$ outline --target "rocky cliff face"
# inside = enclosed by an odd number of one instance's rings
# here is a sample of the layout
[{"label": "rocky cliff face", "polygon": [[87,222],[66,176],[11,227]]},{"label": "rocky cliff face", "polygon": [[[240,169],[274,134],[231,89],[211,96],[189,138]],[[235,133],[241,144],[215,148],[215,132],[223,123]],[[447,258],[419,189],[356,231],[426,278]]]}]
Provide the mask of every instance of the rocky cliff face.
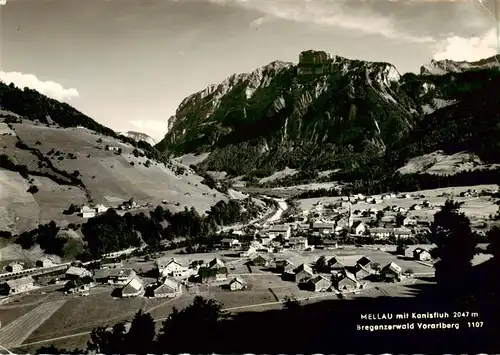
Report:
[{"label": "rocky cliff face", "polygon": [[132,131],[129,131],[125,132],[121,132],[118,134],[132,139],[136,141],[136,142],[143,141],[144,141],[152,146],[156,144],[155,140],[148,135],[144,133]]},{"label": "rocky cliff face", "polygon": [[496,57],[473,63],[444,61],[434,61],[422,68],[422,75],[408,74],[401,76],[393,65],[387,63],[353,60],[316,51],[305,51],[300,54],[298,64],[279,62],[273,62],[250,73],[232,75],[218,85],[213,85],[186,98],[169,121],[169,132],[156,148],[174,155],[209,152],[210,156],[201,165],[208,170],[223,170],[235,175],[257,173],[264,175],[286,167],[300,169],[326,169],[331,168],[354,169],[383,156],[387,147],[404,142],[415,128],[420,126],[427,116],[465,99],[470,91],[480,89],[486,79],[477,73],[468,74],[471,69],[486,69],[495,67]]},{"label": "rocky cliff face", "polygon": [[252,164],[263,164],[265,160],[276,154],[285,162],[296,165],[319,147],[326,148],[329,155],[345,149],[358,153],[383,151],[386,141],[396,139],[412,128],[420,114],[397,84],[400,76],[395,67],[388,63],[380,63],[351,60],[337,56],[332,57],[320,52],[309,51],[302,53],[299,65],[281,62],[273,62],[250,73],[233,75],[218,85],[213,85],[186,98],[179,107],[175,116],[169,120],[170,128],[165,138],[157,147],[177,155],[186,153],[211,151],[213,159],[206,162],[210,168],[222,168],[218,157],[246,149],[252,156],[240,157],[248,160],[248,165],[235,168],[233,173],[246,173]]},{"label": "rocky cliff face", "polygon": [[444,75],[450,73],[462,73],[466,71],[471,70],[492,69],[500,67],[500,55],[495,56],[491,57],[478,61],[472,62],[463,61],[441,60],[440,61],[432,60],[430,64],[422,66],[420,70],[420,74],[425,75]]}]

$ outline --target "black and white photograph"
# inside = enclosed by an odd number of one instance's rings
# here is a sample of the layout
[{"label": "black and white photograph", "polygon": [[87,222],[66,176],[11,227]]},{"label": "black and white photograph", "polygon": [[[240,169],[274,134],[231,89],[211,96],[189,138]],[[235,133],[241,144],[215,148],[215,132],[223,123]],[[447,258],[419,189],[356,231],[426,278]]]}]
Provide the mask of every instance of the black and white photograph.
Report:
[{"label": "black and white photograph", "polygon": [[152,354],[473,353],[500,353],[500,0],[0,0],[0,354]]}]

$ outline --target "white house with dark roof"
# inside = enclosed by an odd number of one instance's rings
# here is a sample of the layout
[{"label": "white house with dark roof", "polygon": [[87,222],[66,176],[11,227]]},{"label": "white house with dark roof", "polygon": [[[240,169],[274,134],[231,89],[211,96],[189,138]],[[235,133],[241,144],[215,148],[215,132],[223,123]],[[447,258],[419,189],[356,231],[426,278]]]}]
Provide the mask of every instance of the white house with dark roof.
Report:
[{"label": "white house with dark roof", "polygon": [[422,248],[416,248],[413,252],[413,258],[420,261],[428,261],[432,260],[432,257],[430,253],[426,250]]},{"label": "white house with dark roof", "polygon": [[312,268],[307,264],[300,264],[294,271],[295,278],[295,282],[300,283],[304,282],[308,279],[314,276],[314,272]]},{"label": "white house with dark roof", "polygon": [[335,222],[314,222],[312,226],[313,231],[317,232],[321,234],[334,234],[335,230],[336,224]]},{"label": "white house with dark roof", "polygon": [[310,290],[314,292],[324,292],[331,288],[332,284],[332,282],[326,278],[320,275],[316,275],[311,278],[307,281],[307,285]]},{"label": "white house with dark roof", "polygon": [[288,225],[284,225],[280,224],[282,225],[275,225],[270,228],[267,233],[268,236],[272,239],[277,238],[275,237],[281,236],[285,239],[286,239],[290,238],[291,232],[291,227]]},{"label": "white house with dark roof", "polygon": [[182,287],[181,283],[174,279],[169,277],[165,277],[153,286],[153,291],[152,289],[153,296],[157,298],[174,297],[178,296],[182,294]]},{"label": "white house with dark roof", "polygon": [[156,260],[156,265],[160,276],[164,277],[168,276],[181,277],[187,272],[189,268],[174,258],[160,258]]},{"label": "white house with dark roof", "polygon": [[411,237],[412,235],[412,231],[409,229],[405,227],[401,227],[399,228],[394,228],[393,231],[394,236],[397,238],[405,239]]},{"label": "white house with dark roof", "polygon": [[90,207],[85,205],[80,210],[80,212],[83,218],[92,218],[96,216],[96,209]]},{"label": "white house with dark roof", "polygon": [[54,263],[51,259],[47,258],[43,258],[38,260],[37,259],[36,266],[39,267],[44,267],[42,268],[50,267],[54,266]]},{"label": "white house with dark roof", "polygon": [[360,285],[355,276],[355,275],[345,269],[340,274],[340,275],[336,280],[336,285],[338,290],[341,291],[349,291],[359,289]]},{"label": "white house with dark roof", "polygon": [[8,273],[9,272],[17,273],[22,271],[24,266],[17,262],[13,262],[9,264],[6,269],[7,269]]},{"label": "white house with dark roof", "polygon": [[393,282],[402,280],[401,279],[402,272],[402,268],[398,265],[393,262],[391,262],[391,263],[382,268],[380,272],[380,277],[385,281]]},{"label": "white house with dark roof", "polygon": [[356,235],[362,235],[366,232],[367,228],[367,226],[361,221],[354,221],[351,228],[351,233],[355,234]]},{"label": "white house with dark roof", "polygon": [[229,282],[228,286],[231,291],[241,290],[245,289],[247,285],[245,280],[239,276],[238,276],[234,278]]}]

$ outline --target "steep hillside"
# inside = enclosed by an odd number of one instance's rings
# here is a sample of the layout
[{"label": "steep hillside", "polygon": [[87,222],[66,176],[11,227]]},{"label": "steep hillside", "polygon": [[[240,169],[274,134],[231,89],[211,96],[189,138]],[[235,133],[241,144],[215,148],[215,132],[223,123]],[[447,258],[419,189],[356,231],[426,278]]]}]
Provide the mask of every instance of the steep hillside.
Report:
[{"label": "steep hillside", "polygon": [[201,183],[202,179],[186,166],[174,161],[159,162],[144,156],[145,152],[115,138],[97,133],[85,128],[60,128],[38,124],[23,119],[19,123],[0,123],[0,128],[3,133],[0,145],[0,230],[7,230],[16,233],[33,229],[39,224],[54,220],[60,225],[83,221],[79,216],[62,214],[72,204],[78,205],[100,203],[110,207],[116,207],[132,197],[139,205],[149,204],[153,206],[161,204],[165,200],[172,211],[194,206],[201,213],[225,196]]},{"label": "steep hillside", "polygon": [[[386,171],[395,171],[411,158],[443,149],[447,155],[469,150],[489,164],[499,157],[494,137],[498,137],[498,97],[494,93],[500,82],[497,58],[493,57],[473,63],[445,61],[434,61],[423,67],[420,75],[409,73],[401,76],[391,64],[352,60],[315,51],[301,52],[298,64],[274,62],[249,74],[233,75],[219,85],[213,85],[185,99],[169,122],[169,132],[156,147],[173,155],[209,153],[207,158],[199,163],[199,168],[214,171],[224,171],[234,176],[248,175],[261,178],[287,168],[310,172],[340,168],[345,174],[383,166]],[[303,179],[303,172],[295,177]]]},{"label": "steep hillside", "polygon": [[287,167],[291,169],[345,167],[351,168],[360,164],[362,159],[352,159],[353,156],[376,156],[382,153],[387,143],[398,139],[412,128],[418,118],[418,113],[405,93],[395,84],[399,79],[399,74],[391,64],[357,61],[335,56],[331,57],[323,52],[308,51],[301,53],[299,65],[290,63],[274,62],[249,74],[233,75],[220,84],[211,86],[185,99],[178,108],[175,116],[169,120],[170,127],[165,139],[157,145],[158,149],[177,155],[211,151],[210,155],[201,165],[209,170],[223,170],[235,175],[254,174],[264,176]]}]

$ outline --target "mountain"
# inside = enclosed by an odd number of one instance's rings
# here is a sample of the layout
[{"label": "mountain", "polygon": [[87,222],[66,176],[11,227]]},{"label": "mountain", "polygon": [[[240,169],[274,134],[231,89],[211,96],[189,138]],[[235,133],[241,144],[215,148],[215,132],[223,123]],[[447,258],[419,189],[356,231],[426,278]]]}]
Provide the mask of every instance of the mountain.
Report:
[{"label": "mountain", "polygon": [[60,227],[72,223],[81,223],[85,220],[75,215],[63,213],[73,204],[77,206],[103,204],[108,207],[116,207],[132,198],[141,206],[154,206],[162,204],[174,211],[194,207],[200,212],[204,212],[226,196],[203,184],[203,178],[197,175],[188,167],[178,162],[164,157],[150,145],[121,136],[68,105],[48,98],[33,90],[27,89],[21,90],[12,85],[0,83],[0,231],[9,231],[14,234],[30,230],[53,219]]},{"label": "mountain", "polygon": [[443,75],[449,73],[463,73],[463,72],[475,69],[492,69],[500,67],[500,55],[496,55],[482,60],[473,62],[463,61],[441,60],[432,60],[430,64],[422,66],[420,70],[420,75]]},{"label": "mountain", "polygon": [[387,142],[397,140],[413,128],[419,118],[417,108],[406,94],[397,84],[401,77],[394,66],[387,63],[352,60],[316,51],[301,52],[298,64],[279,62],[273,62],[248,74],[233,75],[218,85],[213,85],[186,98],[179,107],[174,117],[169,120],[169,130],[165,138],[155,147],[174,155],[210,152],[209,157],[201,165],[208,170],[223,170],[234,175],[256,174],[265,175],[286,167],[304,169],[312,166],[324,169],[340,166],[346,168],[361,165],[363,160],[352,157],[377,156],[383,153]]},{"label": "mountain", "polygon": [[152,146],[156,145],[156,144],[155,140],[148,135],[140,132],[130,131],[126,131],[128,132],[119,132],[118,134],[132,139],[137,142],[142,141],[146,142],[147,143]]},{"label": "mountain", "polygon": [[[310,50],[300,53],[298,64],[279,62],[273,62],[250,73],[232,75],[218,85],[213,85],[186,98],[169,121],[169,131],[156,148],[173,156],[209,153],[196,167],[202,170],[224,171],[234,176],[264,177],[287,168],[310,172],[337,169],[354,172],[384,165],[395,171],[411,158],[439,150],[452,154],[469,149],[486,162],[491,164],[496,147],[493,137],[500,132],[497,126],[499,107],[493,88],[500,83],[500,79],[496,57],[472,63],[445,61],[434,61],[423,67],[421,74],[407,73],[401,76],[392,64],[354,60]],[[480,136],[472,128],[479,123],[484,136]]]}]

